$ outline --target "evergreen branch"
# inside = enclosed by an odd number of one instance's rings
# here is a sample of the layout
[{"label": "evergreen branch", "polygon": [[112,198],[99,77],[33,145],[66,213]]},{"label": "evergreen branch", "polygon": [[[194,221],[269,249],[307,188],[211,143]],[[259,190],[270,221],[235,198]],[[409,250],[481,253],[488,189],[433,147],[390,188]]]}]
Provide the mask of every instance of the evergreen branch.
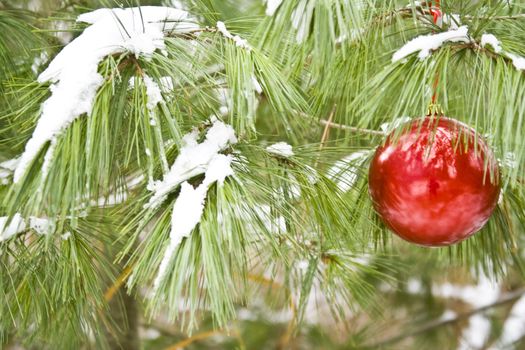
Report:
[{"label": "evergreen branch", "polygon": [[365,348],[374,349],[393,344],[405,339],[408,338],[420,335],[440,327],[450,325],[471,317],[476,314],[484,312],[493,308],[501,306],[515,301],[525,295],[525,288],[520,288],[520,289],[507,293],[494,302],[490,304],[474,309],[468,312],[463,313],[451,318],[439,319],[432,321],[412,331],[386,339],[386,340],[370,345],[365,345]]},{"label": "evergreen branch", "polygon": [[465,15],[464,18],[474,20],[472,19],[481,20],[510,20],[525,19],[525,13],[521,14],[520,14],[501,16],[477,16]]},{"label": "evergreen branch", "polygon": [[333,114],[335,114],[335,107],[330,114],[328,120],[320,119],[297,110],[293,112],[304,118],[311,120],[316,120],[320,125],[326,126],[325,131],[328,128],[333,128],[352,132],[368,134],[384,136],[387,134],[382,131],[363,128],[356,127],[337,123],[331,122],[330,115],[333,120]]},{"label": "evergreen branch", "polygon": [[360,128],[342,124],[335,123],[328,120],[320,119],[319,122],[322,125],[332,128],[359,133],[363,133],[368,134],[384,136],[386,135],[386,133],[382,131],[363,128]]},{"label": "evergreen branch", "polygon": [[217,33],[219,30],[215,27],[205,26],[207,27],[198,28],[186,31],[182,33],[176,32],[170,32],[165,35],[168,37],[175,37],[191,39],[195,39],[198,37],[197,34],[208,32],[206,33]]},{"label": "evergreen branch", "polygon": [[498,52],[492,51],[485,48],[480,45],[477,41],[471,40],[471,42],[463,44],[456,44],[451,45],[451,48],[460,50],[465,48],[474,50],[475,51],[480,52],[484,54],[489,58],[496,59],[500,58],[504,60],[508,64],[512,65],[513,61],[504,51]]}]

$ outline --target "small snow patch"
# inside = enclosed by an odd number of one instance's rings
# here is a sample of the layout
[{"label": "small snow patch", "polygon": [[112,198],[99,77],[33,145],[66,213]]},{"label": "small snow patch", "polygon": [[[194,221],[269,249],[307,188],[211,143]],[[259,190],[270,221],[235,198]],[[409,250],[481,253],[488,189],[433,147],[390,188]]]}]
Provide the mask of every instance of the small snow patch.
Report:
[{"label": "small snow patch", "polygon": [[26,228],[26,224],[24,220],[19,213],[16,213],[11,219],[8,225],[9,217],[0,217],[0,242],[8,239],[18,234],[23,232]]},{"label": "small snow patch", "polygon": [[279,142],[267,147],[266,150],[270,153],[286,158],[288,158],[294,156],[294,152],[293,151],[292,146],[284,142]]},{"label": "small snow patch", "polygon": [[18,158],[14,158],[0,163],[0,184],[5,185],[9,184],[11,181],[12,175],[18,164],[19,159]]},{"label": "small snow patch", "polygon": [[493,49],[495,53],[501,53],[502,49],[500,41],[492,34],[483,34],[481,38],[481,46],[483,47],[487,47],[485,46],[490,45]]},{"label": "small snow patch", "polygon": [[503,329],[501,337],[498,343],[503,347],[509,347],[514,343],[522,338],[525,334],[525,295],[516,302],[512,308],[509,316],[503,325]]},{"label": "small snow patch", "polygon": [[355,152],[344,158],[336,162],[328,171],[328,177],[337,182],[337,186],[342,192],[346,192],[351,189],[357,179],[359,174],[358,167],[362,165],[370,153],[371,151],[367,150],[363,150]]},{"label": "small snow patch", "polygon": [[27,220],[22,217],[20,213],[16,213],[9,222],[9,217],[5,216],[0,218],[0,242],[8,239],[29,229],[30,229],[41,235],[45,235],[53,233],[55,230],[55,226],[54,222],[46,218],[39,218],[32,216]]},{"label": "small snow patch", "polygon": [[284,1],[282,0],[265,0],[266,6],[266,12],[265,12],[267,16],[273,16],[282,3]]},{"label": "small snow patch", "polygon": [[483,349],[485,344],[488,339],[490,335],[491,323],[485,316],[481,315],[472,315],[469,319],[469,325],[463,332],[458,350]]},{"label": "small snow patch", "polygon": [[235,42],[236,46],[244,49],[248,51],[251,51],[252,49],[251,45],[244,39],[237,35],[232,35],[228,30],[225,25],[223,21],[218,21],[216,25],[218,30],[223,36],[232,40]]},{"label": "small snow patch", "polygon": [[507,53],[507,57],[508,57],[511,59],[514,66],[517,70],[525,70],[525,57],[522,57],[511,53]]},{"label": "small snow patch", "polygon": [[487,45],[491,45],[495,53],[501,54],[511,60],[515,68],[520,71],[525,69],[525,57],[520,56],[509,52],[504,51],[498,38],[492,34],[483,34],[481,40],[481,46],[484,47]]},{"label": "small snow patch", "polygon": [[163,100],[160,87],[159,86],[152,78],[146,75],[145,74],[143,78],[146,87],[147,99],[148,97],[147,103],[147,107],[150,111],[152,110]]}]

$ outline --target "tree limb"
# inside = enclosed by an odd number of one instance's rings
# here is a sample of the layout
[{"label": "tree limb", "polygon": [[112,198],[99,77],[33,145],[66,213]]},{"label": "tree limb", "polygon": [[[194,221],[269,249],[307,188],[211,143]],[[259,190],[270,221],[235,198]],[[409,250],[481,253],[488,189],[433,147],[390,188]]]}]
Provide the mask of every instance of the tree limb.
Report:
[{"label": "tree limb", "polygon": [[494,302],[494,303],[477,308],[465,313],[460,314],[454,317],[445,319],[438,319],[431,321],[412,331],[389,338],[380,342],[365,346],[365,348],[371,348],[373,349],[399,342],[404,339],[422,334],[434,329],[444,326],[456,323],[464,319],[467,319],[476,314],[481,313],[493,308],[498,307],[517,300],[525,294],[525,287],[524,287],[508,293],[507,293]]}]

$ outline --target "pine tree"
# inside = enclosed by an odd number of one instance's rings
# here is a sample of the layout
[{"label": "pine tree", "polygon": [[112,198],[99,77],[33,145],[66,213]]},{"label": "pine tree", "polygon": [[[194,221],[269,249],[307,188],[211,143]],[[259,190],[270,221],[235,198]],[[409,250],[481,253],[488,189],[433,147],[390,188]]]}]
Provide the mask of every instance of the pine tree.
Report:
[{"label": "pine tree", "polygon": [[[42,349],[133,349],[224,348],[384,349],[522,348],[525,343],[523,243],[525,236],[525,1],[510,1],[278,0],[255,1],[245,0],[118,1],[108,0],[22,1],[0,0],[0,345]],[[497,206],[486,226],[470,238],[449,247],[427,248],[405,242],[391,232],[375,211],[369,195],[368,170],[376,148],[384,144],[387,133],[402,133],[405,122],[441,111],[479,132],[499,161],[501,192]]]}]

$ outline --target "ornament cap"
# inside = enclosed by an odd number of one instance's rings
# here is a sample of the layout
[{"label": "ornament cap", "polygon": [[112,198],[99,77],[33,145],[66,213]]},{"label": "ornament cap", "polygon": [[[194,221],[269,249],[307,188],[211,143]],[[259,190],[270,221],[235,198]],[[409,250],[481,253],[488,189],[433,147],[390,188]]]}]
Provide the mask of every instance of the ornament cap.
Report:
[{"label": "ornament cap", "polygon": [[435,102],[431,102],[428,107],[426,115],[427,117],[434,116],[444,116],[444,113],[443,109],[440,104]]}]

